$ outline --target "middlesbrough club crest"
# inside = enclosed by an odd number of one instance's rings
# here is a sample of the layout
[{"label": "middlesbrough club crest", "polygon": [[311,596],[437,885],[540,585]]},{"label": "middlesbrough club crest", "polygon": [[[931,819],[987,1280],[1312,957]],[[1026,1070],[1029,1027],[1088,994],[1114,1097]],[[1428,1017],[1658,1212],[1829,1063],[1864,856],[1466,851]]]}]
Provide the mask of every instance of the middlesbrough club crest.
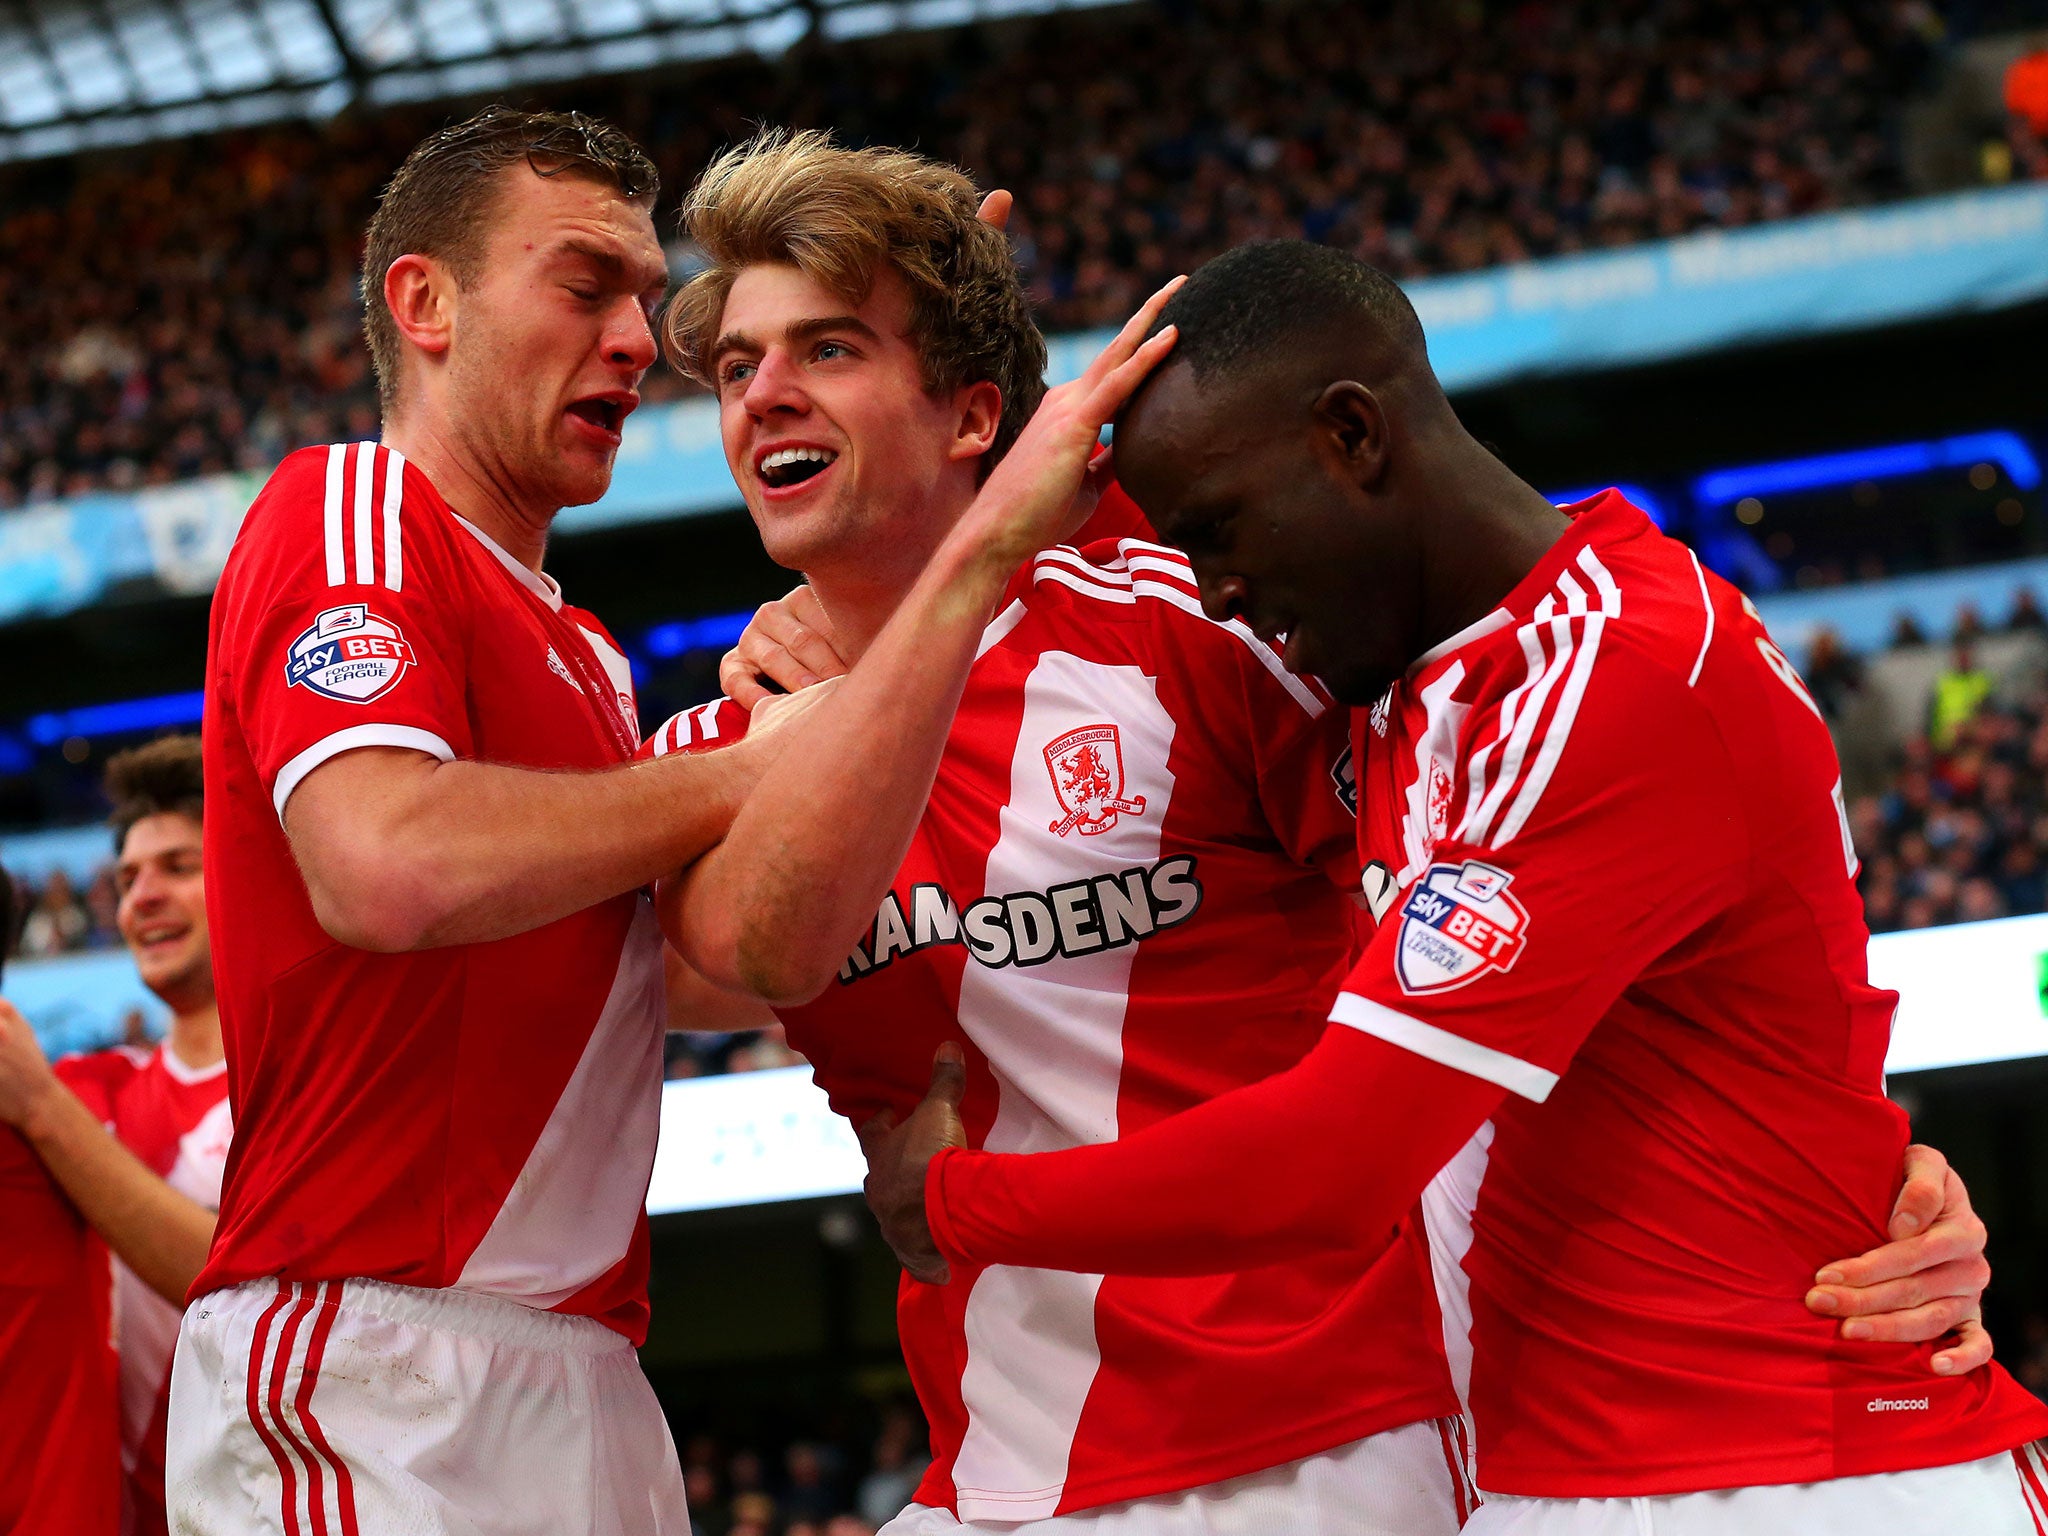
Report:
[{"label": "middlesbrough club crest", "polygon": [[1416,882],[1402,908],[1396,960],[1397,978],[1404,992],[1414,996],[1459,988],[1490,972],[1511,970],[1524,946],[1529,913],[1508,889],[1513,877],[1509,873],[1475,860],[1461,864],[1436,863]]},{"label": "middlesbrough club crest", "polygon": [[1118,728],[1112,724],[1097,724],[1070,731],[1044,746],[1044,756],[1064,817],[1049,824],[1051,832],[1063,836],[1076,829],[1083,835],[1098,835],[1116,826],[1120,814],[1142,815],[1146,804],[1144,796],[1124,797],[1124,769]]},{"label": "middlesbrough club crest", "polygon": [[371,613],[362,603],[327,609],[292,641],[286,667],[288,686],[304,686],[314,693],[343,702],[368,703],[392,689],[415,659],[398,626]]}]

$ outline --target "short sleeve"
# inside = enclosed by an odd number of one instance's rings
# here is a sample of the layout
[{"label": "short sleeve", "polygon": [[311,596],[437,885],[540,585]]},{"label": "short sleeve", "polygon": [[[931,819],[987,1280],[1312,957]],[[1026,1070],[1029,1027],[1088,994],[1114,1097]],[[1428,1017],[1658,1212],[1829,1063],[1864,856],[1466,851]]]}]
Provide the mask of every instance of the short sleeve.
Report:
[{"label": "short sleeve", "polygon": [[1334,1020],[1541,1103],[1620,993],[1738,899],[1749,854],[1734,772],[1711,719],[1683,682],[1611,645],[1591,668],[1583,693],[1541,701],[1539,721],[1519,731],[1514,698],[1475,708],[1460,739],[1448,833],[1388,910],[1332,1008]]},{"label": "short sleeve", "polygon": [[281,467],[250,512],[238,542],[235,578],[215,599],[236,605],[225,635],[229,652],[227,681],[252,757],[281,819],[290,795],[314,769],[343,752],[371,746],[401,747],[449,760],[469,754],[467,590],[445,544],[446,529],[431,523],[426,488],[398,454],[374,444],[359,443],[302,451]]}]

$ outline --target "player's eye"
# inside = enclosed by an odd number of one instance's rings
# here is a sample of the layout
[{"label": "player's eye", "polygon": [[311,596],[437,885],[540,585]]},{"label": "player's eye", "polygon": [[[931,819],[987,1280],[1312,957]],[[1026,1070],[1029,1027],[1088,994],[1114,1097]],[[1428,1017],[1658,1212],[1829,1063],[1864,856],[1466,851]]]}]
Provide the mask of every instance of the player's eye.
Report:
[{"label": "player's eye", "polygon": [[847,356],[853,356],[851,349],[843,343],[835,341],[823,341],[818,344],[813,355],[815,361],[828,361]]},{"label": "player's eye", "polygon": [[743,382],[752,376],[755,365],[749,362],[737,361],[730,361],[721,368],[719,378],[721,387]]}]

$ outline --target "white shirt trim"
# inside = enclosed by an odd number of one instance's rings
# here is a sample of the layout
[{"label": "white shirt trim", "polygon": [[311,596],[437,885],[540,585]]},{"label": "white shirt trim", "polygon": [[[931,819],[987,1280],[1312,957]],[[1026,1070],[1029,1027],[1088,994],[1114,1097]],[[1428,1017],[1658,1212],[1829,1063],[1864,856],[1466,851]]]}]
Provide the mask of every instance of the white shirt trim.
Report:
[{"label": "white shirt trim", "polygon": [[1432,647],[1411,664],[1408,675],[1412,676],[1421,669],[1467,645],[1514,622],[1512,613],[1506,607],[1496,609]]},{"label": "white shirt trim", "polygon": [[511,555],[480,528],[458,514],[451,514],[455,521],[482,545],[524,586],[553,610],[559,612],[563,605],[563,597],[558,583],[544,572],[535,572]]},{"label": "white shirt trim", "polygon": [[158,1054],[166,1071],[175,1081],[188,1086],[208,1081],[225,1073],[226,1065],[224,1058],[204,1066],[193,1067],[187,1064],[172,1050],[168,1040],[158,1045]]},{"label": "white shirt trim", "polygon": [[1516,1057],[1471,1041],[1356,994],[1345,992],[1338,996],[1329,1019],[1458,1071],[1489,1081],[1535,1103],[1544,1103],[1560,1076]]},{"label": "white shirt trim", "polygon": [[287,801],[306,776],[333,757],[357,749],[376,746],[397,747],[425,752],[445,762],[454,760],[456,754],[440,736],[420,728],[393,724],[369,723],[340,730],[316,742],[290,760],[278,773],[273,790],[273,805],[281,825]]}]

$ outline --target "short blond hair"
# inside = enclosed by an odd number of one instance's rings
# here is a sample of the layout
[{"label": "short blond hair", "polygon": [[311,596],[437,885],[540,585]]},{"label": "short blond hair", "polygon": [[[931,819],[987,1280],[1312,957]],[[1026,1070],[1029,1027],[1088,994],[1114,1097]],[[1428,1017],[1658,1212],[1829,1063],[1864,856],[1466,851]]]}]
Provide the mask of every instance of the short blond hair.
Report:
[{"label": "short blond hair", "polygon": [[979,199],[972,181],[954,167],[900,149],[846,149],[822,131],[768,130],[715,158],[688,194],[680,216],[684,231],[710,263],[678,293],[665,314],[664,335],[673,365],[700,383],[715,389],[714,356],[725,302],[740,270],[758,264],[790,264],[849,304],[865,301],[880,269],[894,270],[910,292],[910,340],[921,358],[925,387],[936,394],[985,380],[996,385],[1002,397],[1001,421],[983,470],[999,462],[1043,397],[1046,354],[1006,237],[976,217]]}]

